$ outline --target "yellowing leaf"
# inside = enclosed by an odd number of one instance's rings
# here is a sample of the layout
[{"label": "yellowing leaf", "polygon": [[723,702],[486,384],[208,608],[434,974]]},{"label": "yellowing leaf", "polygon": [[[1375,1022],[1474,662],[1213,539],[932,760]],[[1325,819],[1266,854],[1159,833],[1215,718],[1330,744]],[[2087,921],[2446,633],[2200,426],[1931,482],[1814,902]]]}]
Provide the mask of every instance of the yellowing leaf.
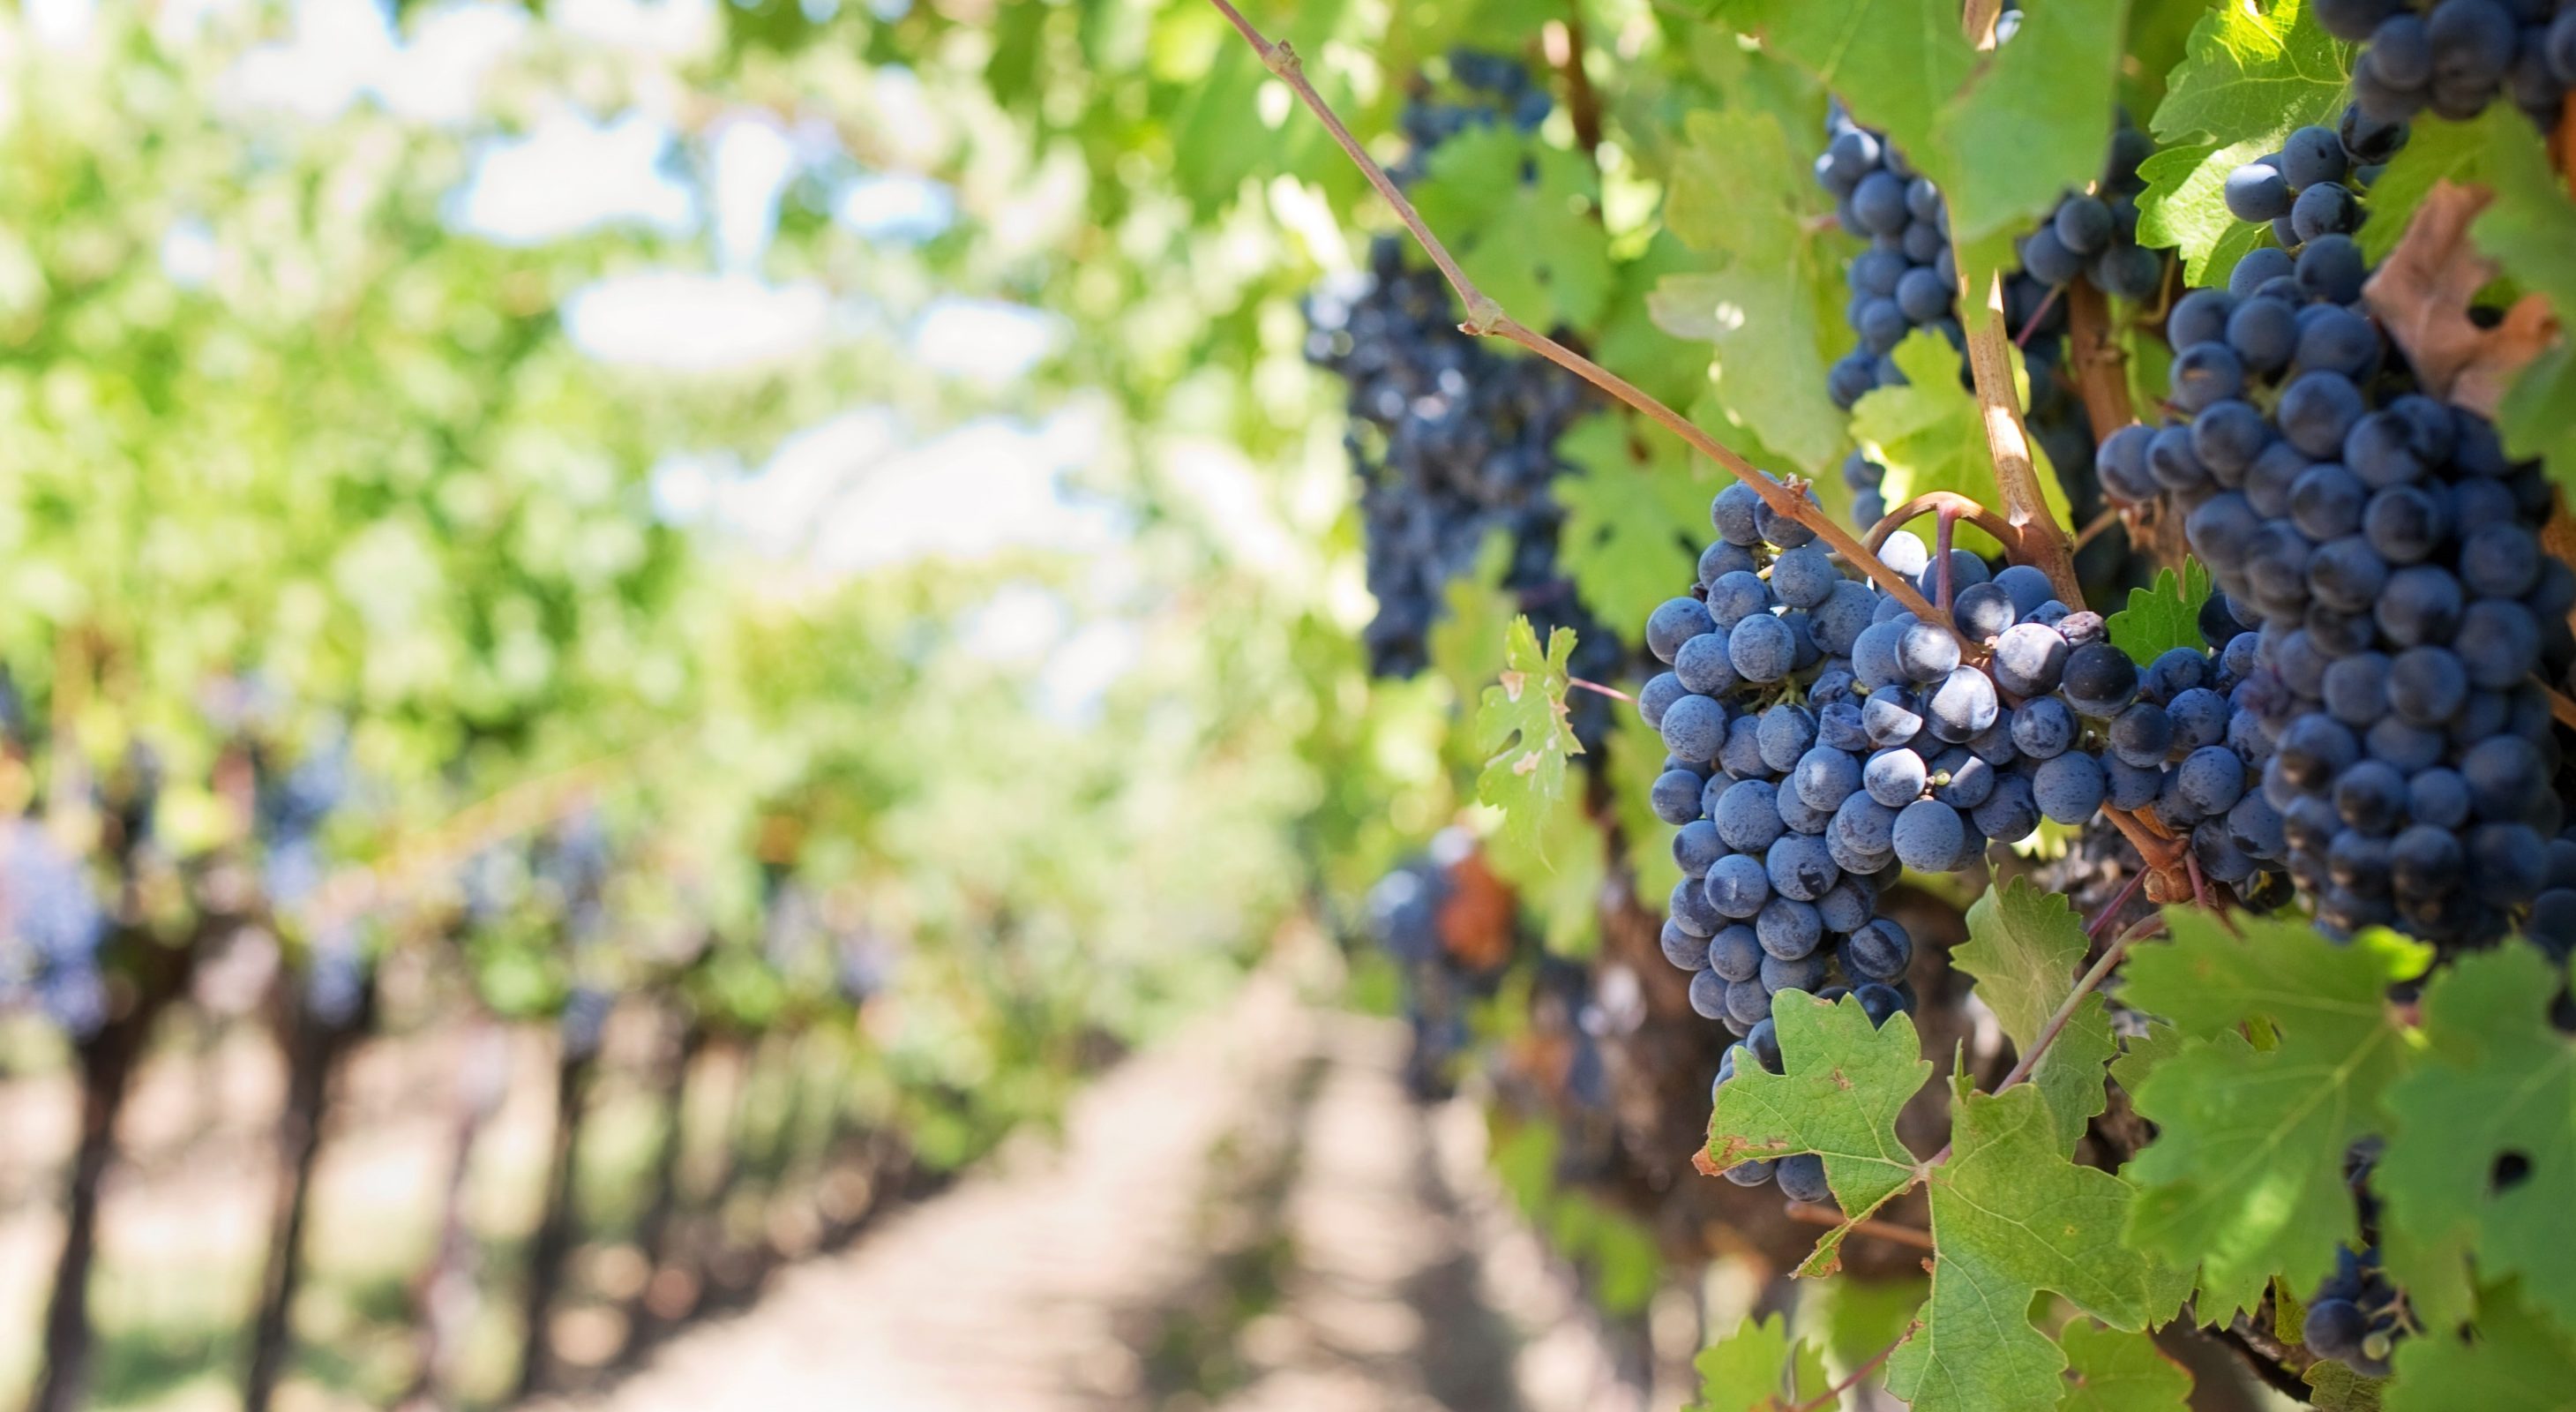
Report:
[{"label": "yellowing leaf", "polygon": [[1477,799],[1504,810],[1503,839],[1536,849],[1543,815],[1566,797],[1567,761],[1583,749],[1573,734],[1565,701],[1569,660],[1576,640],[1572,629],[1556,628],[1543,654],[1527,617],[1515,617],[1508,630],[1499,684],[1485,689],[1476,722],[1478,749],[1486,761],[1478,779]]}]

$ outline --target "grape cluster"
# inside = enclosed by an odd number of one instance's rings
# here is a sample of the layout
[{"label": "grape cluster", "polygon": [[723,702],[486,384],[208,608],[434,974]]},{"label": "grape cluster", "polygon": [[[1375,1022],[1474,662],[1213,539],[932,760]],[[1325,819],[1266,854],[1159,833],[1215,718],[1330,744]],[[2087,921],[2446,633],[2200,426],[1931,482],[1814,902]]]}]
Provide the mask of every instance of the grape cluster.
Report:
[{"label": "grape cluster", "polygon": [[2576,596],[2576,572],[2544,553],[2536,532],[2552,501],[2538,467],[2511,462],[2486,419],[2420,394],[2356,299],[2364,272],[2346,237],[2320,236],[2293,263],[2281,251],[2257,250],[2238,265],[2229,291],[2196,290],[2171,315],[2173,421],[2123,428],[2104,441],[2097,461],[2106,487],[2131,502],[2170,497],[2185,514],[2186,540],[2223,588],[2229,611],[2260,630],[2256,689],[2243,697],[2263,749],[2261,793],[2282,815],[2290,869],[2334,932],[2387,923],[2441,945],[2469,944],[2502,934],[2551,878],[2549,840],[2566,822],[2551,783],[2559,764],[2546,694],[2530,677],[2535,668],[2576,656],[2564,619]]},{"label": "grape cluster", "polygon": [[[1891,352],[1915,328],[1933,329],[1961,348],[1965,340],[1953,308],[1957,276],[1943,197],[1928,179],[1914,174],[1884,136],[1852,123],[1837,104],[1829,120],[1827,149],[1814,164],[1817,181],[1838,200],[1837,216],[1845,231],[1872,243],[1845,267],[1852,296],[1845,312],[1861,343],[1829,373],[1829,394],[1845,410],[1872,389],[1904,382]],[[2030,430],[2077,499],[2088,499],[2094,433],[2064,365],[2066,317],[2061,288],[2079,279],[2110,295],[2139,300],[2155,294],[2165,276],[2162,253],[2137,244],[2137,197],[2145,187],[2136,170],[2154,146],[2121,112],[2101,181],[2090,192],[2070,192],[2018,247],[2023,267],[2004,280],[2005,321],[2016,336],[2031,380]],[[1867,527],[1884,514],[1883,468],[1854,451],[1842,469],[1855,498],[1854,520]]]},{"label": "grape cluster", "polygon": [[2345,1158],[2345,1180],[2359,1210],[2360,1226],[2368,1243],[2361,1250],[2338,1246],[2335,1271],[2308,1296],[2300,1341],[2314,1354],[2341,1362],[2370,1378],[2390,1377],[2389,1355],[2412,1321],[2402,1292],[2392,1284],[2382,1268],[2375,1238],[2380,1210],[2368,1183],[2382,1144],[2373,1137],[2356,1144]]},{"label": "grape cluster", "polygon": [[1829,118],[1827,147],[1813,165],[1817,181],[1837,201],[1837,219],[1846,233],[1871,243],[1845,269],[1852,296],[1845,313],[1860,342],[1828,372],[1828,393],[1837,407],[1847,410],[1871,390],[1905,383],[1891,354],[1916,328],[1938,331],[1956,347],[1964,347],[1964,332],[1955,315],[1956,269],[1945,204],[1931,180],[1915,173],[1892,143],[1850,119],[1837,102]]},{"label": "grape cluster", "polygon": [[[1949,624],[1923,621],[1829,555],[1806,527],[1774,512],[1749,485],[1734,484],[1711,507],[1719,536],[1703,555],[1691,594],[1661,604],[1646,624],[1647,648],[1670,667],[1641,689],[1637,704],[1670,753],[1650,795],[1657,817],[1678,827],[1671,846],[1685,877],[1673,891],[1660,945],[1671,964],[1693,973],[1691,1004],[1742,1038],[1720,1066],[1719,1086],[1748,1062],[1781,1071],[1771,999],[1784,989],[1856,1000],[1876,1022],[1914,1005],[1905,977],[1914,949],[1903,927],[1877,913],[1878,892],[1904,871],[1955,873],[1979,864],[1991,842],[2018,843],[2047,819],[2080,826],[2104,806],[2149,811],[2190,839],[2207,875],[2249,896],[2274,887],[2282,821],[2252,786],[2257,764],[2229,702],[2245,685],[2254,642],[2233,621],[2210,623],[2218,654],[2177,647],[2141,671],[2096,613],[2070,610],[2036,568],[1992,570],[1964,549],[1937,565],[1914,535],[1897,531],[1879,549],[1881,563],[1915,578],[1926,599],[1949,605]],[[1774,1178],[1794,1200],[1830,1202],[1817,1158],[1791,1157],[1729,1169],[1742,1185]],[[1982,667],[1962,659],[1961,637],[1988,651]]]},{"label": "grape cluster", "polygon": [[2338,38],[2363,44],[2352,77],[2355,105],[2370,121],[2400,122],[2427,108],[2449,121],[2473,120],[2499,97],[2508,97],[2547,132],[2556,129],[2563,97],[2576,82],[2576,7],[2559,0],[2435,0],[2427,6],[2407,0],[2322,0],[2316,9],[2321,24]]},{"label": "grape cluster", "polygon": [[2226,207],[2238,220],[2267,225],[2281,251],[2304,254],[2311,241],[2332,252],[2337,269],[2360,271],[2358,248],[2349,239],[2361,226],[2364,216],[2359,193],[2375,180],[2378,169],[2408,138],[2407,124],[2372,125],[2359,107],[2348,108],[2341,131],[2313,125],[2296,129],[2285,140],[2282,148],[2237,168],[2227,177],[2222,193]]},{"label": "grape cluster", "polygon": [[36,822],[22,819],[8,822],[6,839],[0,839],[0,1011],[31,1006],[76,1040],[95,1034],[107,1018],[107,996],[99,956],[108,918],[79,862],[55,843]]},{"label": "grape cluster", "polygon": [[[1493,341],[1462,333],[1451,293],[1434,270],[1407,268],[1400,238],[1374,240],[1367,272],[1323,284],[1306,301],[1308,360],[1346,379],[1351,432],[1347,442],[1359,479],[1368,584],[1377,602],[1376,616],[1362,633],[1373,673],[1409,677],[1428,664],[1428,635],[1449,581],[1472,571],[1487,537],[1499,533],[1514,547],[1504,578],[1542,637],[1561,625],[1577,631],[1576,675],[1617,676],[1624,654],[1615,636],[1583,612],[1556,560],[1562,515],[1547,487],[1566,466],[1555,448],[1572,425],[1600,405],[1580,378],[1544,360],[1499,352]],[[1438,104],[1416,96],[1403,122],[1415,145],[1396,178],[1409,181],[1436,143],[1470,127],[1507,121],[1526,127],[1546,115],[1548,99],[1516,61],[1461,52],[1449,61],[1460,85],[1498,101]],[[1591,700],[1575,706],[1575,727],[1589,748],[1598,745],[1608,717],[1602,704]]]},{"label": "grape cluster", "polygon": [[1434,836],[1426,853],[1397,866],[1372,887],[1367,899],[1370,934],[1397,965],[1401,990],[1401,1006],[1412,1040],[1406,1068],[1407,1088],[1427,1100],[1449,1093],[1456,1058],[1470,1047],[1468,1012],[1473,1000],[1492,993],[1505,964],[1516,949],[1516,902],[1484,864],[1471,834],[1451,827]]},{"label": "grape cluster", "polygon": [[[254,830],[263,851],[262,878],[269,905],[281,914],[290,914],[316,892],[323,881],[326,862],[320,832],[330,816],[341,807],[350,792],[351,770],[346,735],[332,732],[283,772],[274,769],[268,750],[253,749],[255,787]],[[329,924],[310,938],[305,963],[304,1001],[309,1013],[335,1029],[353,1021],[364,1003],[368,971],[358,935],[347,922]]]}]

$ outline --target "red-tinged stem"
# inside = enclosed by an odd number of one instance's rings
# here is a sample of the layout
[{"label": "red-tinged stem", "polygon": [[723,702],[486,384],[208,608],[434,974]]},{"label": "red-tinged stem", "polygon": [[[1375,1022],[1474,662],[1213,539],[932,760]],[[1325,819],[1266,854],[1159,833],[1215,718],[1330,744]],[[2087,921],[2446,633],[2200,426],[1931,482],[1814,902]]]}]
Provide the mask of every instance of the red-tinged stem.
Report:
[{"label": "red-tinged stem", "polygon": [[2027,1079],[2080,1007],[2083,1000],[2100,986],[2124,958],[2132,943],[2164,925],[2161,914],[2142,919],[2120,935],[2082,976],[2066,998],[2055,1011],[2025,1054],[1996,1086],[1997,1094]]},{"label": "red-tinged stem", "polygon": [[2086,927],[2087,942],[2098,941],[2103,930],[2136,893],[2148,875],[2145,869],[2133,873],[2115,896]]},{"label": "red-tinged stem", "polygon": [[1795,1404],[1787,1412],[1817,1412],[1839,1406],[1843,1395],[1871,1376],[1901,1346],[1921,1328],[1920,1321],[1911,1321],[1903,1333],[1818,1396]]},{"label": "red-tinged stem", "polygon": [[1936,582],[1938,594],[1936,606],[1946,619],[1951,610],[1954,591],[1951,557],[1954,541],[1955,513],[1946,507],[1938,513],[1936,520]]},{"label": "red-tinged stem", "polygon": [[2016,553],[2020,533],[1993,511],[1971,498],[1955,491],[1935,490],[1919,494],[1889,511],[1862,536],[1864,543],[1875,553],[1894,532],[1922,514],[1939,511],[1984,530],[1998,540],[2009,553]]},{"label": "red-tinged stem", "polygon": [[1612,699],[1633,704],[1635,698],[1624,692],[1580,677],[1568,676],[1569,686],[1593,692]]},{"label": "red-tinged stem", "polygon": [[2023,328],[2013,339],[2014,347],[2025,348],[2039,325],[2054,306],[2067,286],[2051,286],[2045,297],[2026,322]]}]

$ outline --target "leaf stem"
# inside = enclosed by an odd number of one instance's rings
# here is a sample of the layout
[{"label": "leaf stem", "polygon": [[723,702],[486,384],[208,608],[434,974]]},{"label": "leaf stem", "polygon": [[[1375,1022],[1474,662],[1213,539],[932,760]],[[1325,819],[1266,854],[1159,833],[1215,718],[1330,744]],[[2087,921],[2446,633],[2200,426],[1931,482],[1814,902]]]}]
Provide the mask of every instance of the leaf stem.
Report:
[{"label": "leaf stem", "polygon": [[1837,1208],[1816,1203],[1790,1202],[1785,1207],[1785,1213],[1792,1219],[1813,1224],[1847,1229],[1854,1233],[1872,1236],[1898,1244],[1929,1251],[1935,1248],[1930,1232],[1915,1227],[1868,1217],[1849,1219]]},{"label": "leaf stem", "polygon": [[1803,493],[1803,485],[1774,479],[1667,406],[1619,376],[1511,318],[1468,277],[1381,166],[1367,154],[1305,75],[1302,64],[1290,43],[1266,39],[1229,0],[1210,0],[1274,75],[1281,79],[1318,119],[1428,255],[1459,298],[1468,316],[1459,328],[1471,335],[1503,337],[1564,367],[1659,424],[1747,484],[1776,513],[1809,529],[1847,562],[1865,573],[1924,621],[1940,621],[1914,585],[1887,567]]},{"label": "leaf stem", "polygon": [[1894,1340],[1848,1373],[1818,1396],[1795,1404],[1786,1412],[1817,1412],[1839,1406],[1842,1395],[1858,1385],[1875,1372],[1899,1348],[1921,1329],[1921,1320],[1917,1318]]},{"label": "leaf stem", "polygon": [[2086,927],[2087,942],[2098,941],[2102,931],[2135,894],[2146,878],[2148,871],[2141,869],[2133,873],[2120,890]]},{"label": "leaf stem", "polygon": [[2057,1008],[2030,1047],[1996,1086],[1998,1094],[2029,1078],[2043,1056],[2069,1023],[2085,998],[2097,989],[2124,958],[2131,944],[2164,923],[2159,913],[2144,919],[2123,931],[2076,983],[2069,995]]},{"label": "leaf stem", "polygon": [[1569,674],[1567,681],[1570,686],[1590,691],[1615,700],[1633,704],[1635,698],[1627,693],[1589,680]]}]

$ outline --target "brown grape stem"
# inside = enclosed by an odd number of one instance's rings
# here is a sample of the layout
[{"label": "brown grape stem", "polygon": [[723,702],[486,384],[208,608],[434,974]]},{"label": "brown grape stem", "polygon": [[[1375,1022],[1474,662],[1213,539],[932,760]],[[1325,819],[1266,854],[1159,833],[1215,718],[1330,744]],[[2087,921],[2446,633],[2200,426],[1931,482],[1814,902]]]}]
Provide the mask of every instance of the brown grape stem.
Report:
[{"label": "brown grape stem", "polygon": [[1789,1202],[1784,1211],[1792,1219],[1816,1225],[1848,1229],[1852,1232],[1927,1251],[1934,1249],[1934,1241],[1928,1231],[1898,1223],[1871,1218],[1848,1219],[1839,1208],[1815,1203]]},{"label": "brown grape stem", "polygon": [[1974,525],[1998,540],[2009,554],[2017,557],[2020,532],[1993,511],[1971,498],[1954,491],[1934,490],[1915,496],[1882,516],[1863,536],[1863,542],[1875,553],[1895,531],[1923,514],[1938,512]]}]

